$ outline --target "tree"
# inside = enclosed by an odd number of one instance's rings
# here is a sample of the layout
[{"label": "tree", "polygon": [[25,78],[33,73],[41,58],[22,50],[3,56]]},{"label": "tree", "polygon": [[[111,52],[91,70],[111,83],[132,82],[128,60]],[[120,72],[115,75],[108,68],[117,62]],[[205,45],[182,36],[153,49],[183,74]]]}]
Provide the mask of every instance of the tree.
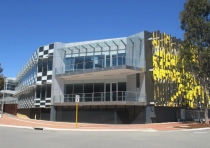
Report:
[{"label": "tree", "polygon": [[0,65],[0,90],[4,89],[4,80],[2,72],[3,72],[3,68],[1,68],[1,62]]},{"label": "tree", "polygon": [[182,48],[180,49],[179,56],[179,62],[178,68],[184,71],[189,72],[195,77],[199,84],[203,89],[201,95],[204,105],[205,123],[209,125],[208,117],[209,95],[210,73],[210,0],[187,0],[187,1],[184,5],[184,9],[180,14],[181,29],[184,31],[184,40],[182,44]]}]

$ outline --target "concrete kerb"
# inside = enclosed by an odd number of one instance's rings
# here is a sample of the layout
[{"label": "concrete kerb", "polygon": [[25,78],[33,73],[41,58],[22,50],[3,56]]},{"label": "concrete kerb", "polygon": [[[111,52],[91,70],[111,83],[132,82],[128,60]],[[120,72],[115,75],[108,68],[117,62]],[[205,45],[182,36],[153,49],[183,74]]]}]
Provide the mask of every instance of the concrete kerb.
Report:
[{"label": "concrete kerb", "polygon": [[7,127],[16,128],[29,129],[33,129],[33,127],[24,126],[20,126],[8,125],[0,124],[0,127]]},{"label": "concrete kerb", "polygon": [[208,128],[200,128],[188,129],[179,129],[182,131],[195,131],[206,130],[210,130],[210,127],[206,127]]}]

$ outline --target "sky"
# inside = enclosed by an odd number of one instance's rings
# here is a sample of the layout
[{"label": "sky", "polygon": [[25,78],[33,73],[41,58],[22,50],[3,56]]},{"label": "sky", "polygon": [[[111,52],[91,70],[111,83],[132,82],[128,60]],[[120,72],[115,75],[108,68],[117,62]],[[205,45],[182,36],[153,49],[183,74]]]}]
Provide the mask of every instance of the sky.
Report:
[{"label": "sky", "polygon": [[180,28],[179,13],[183,10],[186,0],[0,0],[0,62],[4,70],[3,73],[5,77],[16,77],[17,73],[26,62],[39,47],[45,45],[55,42],[61,42],[65,43],[112,38],[123,37],[129,36],[142,31],[145,30],[152,32],[158,30],[179,38],[183,38],[183,32]]}]

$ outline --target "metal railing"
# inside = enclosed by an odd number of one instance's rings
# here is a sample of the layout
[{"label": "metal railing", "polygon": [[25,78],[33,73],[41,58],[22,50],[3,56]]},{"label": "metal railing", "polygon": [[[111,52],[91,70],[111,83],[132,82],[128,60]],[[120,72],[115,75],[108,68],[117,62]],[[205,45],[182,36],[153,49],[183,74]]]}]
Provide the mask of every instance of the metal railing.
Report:
[{"label": "metal railing", "polygon": [[145,94],[141,94],[138,92],[120,91],[116,92],[112,92],[108,93],[106,92],[90,93],[86,93],[70,94],[66,94],[63,96],[54,96],[53,99],[53,103],[60,103],[71,102],[75,102],[75,95],[79,95],[80,97],[80,102],[98,102],[115,101],[127,101],[142,102],[146,102],[146,96]]},{"label": "metal railing", "polygon": [[103,68],[113,67],[125,65],[141,68],[145,68],[145,61],[143,60],[139,60],[126,58],[126,56],[119,56],[115,58],[98,59],[100,60],[96,59],[95,59],[91,61],[79,63],[66,65],[63,67],[55,68],[55,73],[57,74],[68,73],[81,71],[94,69]]}]

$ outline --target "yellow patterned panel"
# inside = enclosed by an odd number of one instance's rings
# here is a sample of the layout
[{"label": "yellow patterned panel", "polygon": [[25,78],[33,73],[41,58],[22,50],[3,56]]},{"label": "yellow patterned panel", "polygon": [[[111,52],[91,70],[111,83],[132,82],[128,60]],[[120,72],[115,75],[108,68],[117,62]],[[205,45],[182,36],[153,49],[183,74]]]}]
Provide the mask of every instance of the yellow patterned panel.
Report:
[{"label": "yellow patterned panel", "polygon": [[[198,107],[198,103],[201,96],[203,98],[204,93],[204,89],[200,87],[200,82],[195,79],[191,73],[183,71],[181,72],[177,71],[176,67],[178,59],[178,53],[172,52],[179,48],[178,43],[177,44],[175,39],[173,42],[170,35],[166,35],[166,33],[163,33],[158,36],[159,33],[155,32],[153,32],[153,38],[155,38],[152,42],[153,49],[155,49],[154,53],[153,54],[153,74],[154,84],[157,85],[155,92],[157,92],[156,96],[155,97],[156,100],[155,105],[160,106],[179,106],[183,105],[183,100],[188,103],[188,104],[191,108],[195,108]],[[194,54],[194,58],[193,61],[196,62],[196,57]],[[184,68],[184,64],[182,67]],[[203,100],[202,98],[202,102],[203,104]],[[184,63],[184,58],[183,61]]]}]

